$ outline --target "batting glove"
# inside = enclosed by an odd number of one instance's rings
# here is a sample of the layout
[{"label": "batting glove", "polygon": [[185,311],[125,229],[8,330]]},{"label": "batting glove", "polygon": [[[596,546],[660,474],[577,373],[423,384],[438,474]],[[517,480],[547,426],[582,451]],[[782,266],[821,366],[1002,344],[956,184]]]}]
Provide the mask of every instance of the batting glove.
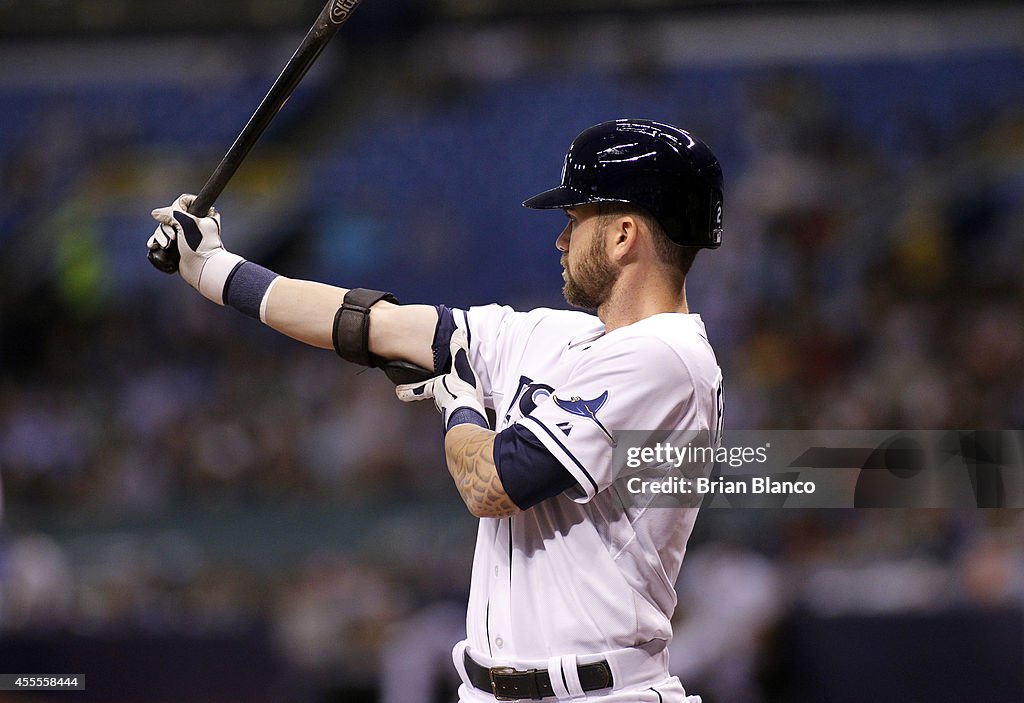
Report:
[{"label": "batting glove", "polygon": [[432,378],[424,382],[400,385],[396,387],[396,395],[404,402],[411,402],[431,398],[442,415],[446,432],[458,424],[471,424],[490,429],[483,402],[483,393],[478,379],[470,364],[468,354],[468,339],[464,330],[458,328],[451,337],[450,348],[452,368],[449,373]]},{"label": "batting glove", "polygon": [[225,250],[220,237],[221,229],[220,214],[211,208],[209,216],[195,217],[186,211],[195,199],[195,195],[183,194],[172,205],[152,211],[152,217],[160,223],[146,244],[150,249],[167,248],[175,243],[180,254],[179,273],[185,281],[207,298],[220,305],[224,304],[223,296],[224,286],[229,274],[244,259]]}]

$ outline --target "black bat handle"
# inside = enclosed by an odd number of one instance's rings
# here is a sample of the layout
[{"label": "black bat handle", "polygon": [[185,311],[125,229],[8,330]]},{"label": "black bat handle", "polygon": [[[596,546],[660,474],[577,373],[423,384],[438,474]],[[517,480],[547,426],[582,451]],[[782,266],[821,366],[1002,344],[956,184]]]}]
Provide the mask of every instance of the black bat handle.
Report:
[{"label": "black bat handle", "polygon": [[[187,210],[189,214],[198,217],[206,216],[210,211],[214,202],[226,183],[228,179],[220,178],[216,172],[207,182]],[[172,242],[167,248],[150,249],[147,254],[147,258],[154,267],[167,274],[172,274],[178,272],[180,256],[176,243]]]},{"label": "black bat handle", "polygon": [[180,255],[175,242],[172,242],[168,248],[148,249],[147,257],[151,264],[157,269],[165,273],[170,274],[176,273],[179,267]]}]

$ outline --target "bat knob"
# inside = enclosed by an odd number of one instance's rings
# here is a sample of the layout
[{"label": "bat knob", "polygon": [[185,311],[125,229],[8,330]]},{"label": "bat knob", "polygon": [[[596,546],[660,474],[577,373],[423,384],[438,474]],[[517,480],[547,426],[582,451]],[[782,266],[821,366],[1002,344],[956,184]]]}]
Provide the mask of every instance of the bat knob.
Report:
[{"label": "bat knob", "polygon": [[178,271],[180,258],[180,254],[177,250],[176,246],[165,248],[149,249],[147,257],[150,262],[154,267],[163,272],[168,274],[172,274]]}]

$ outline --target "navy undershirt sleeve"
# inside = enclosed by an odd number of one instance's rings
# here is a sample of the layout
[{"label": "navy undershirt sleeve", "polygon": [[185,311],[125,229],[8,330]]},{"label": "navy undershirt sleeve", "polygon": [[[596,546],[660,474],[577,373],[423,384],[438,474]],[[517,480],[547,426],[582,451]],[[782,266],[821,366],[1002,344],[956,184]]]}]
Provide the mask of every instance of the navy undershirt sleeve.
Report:
[{"label": "navy undershirt sleeve", "polygon": [[434,364],[434,373],[439,375],[450,372],[450,350],[451,338],[457,328],[452,310],[445,305],[437,305],[438,319],[432,344],[432,348]]},{"label": "navy undershirt sleeve", "polygon": [[506,493],[519,508],[524,510],[561,493],[577,483],[572,475],[544,446],[528,429],[514,424],[497,434],[494,441],[493,456],[499,477]]}]

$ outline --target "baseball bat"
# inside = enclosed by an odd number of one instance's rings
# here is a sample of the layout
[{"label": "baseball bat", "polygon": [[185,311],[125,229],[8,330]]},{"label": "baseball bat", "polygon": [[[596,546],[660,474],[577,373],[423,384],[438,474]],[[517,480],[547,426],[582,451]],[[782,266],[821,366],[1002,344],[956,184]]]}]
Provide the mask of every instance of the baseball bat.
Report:
[{"label": "baseball bat", "polygon": [[[260,104],[196,197],[188,211],[193,216],[205,216],[255,144],[331,39],[363,0],[329,0]],[[167,248],[148,250],[148,259],[154,267],[168,274],[177,272],[180,257],[177,247],[173,244]]]}]

